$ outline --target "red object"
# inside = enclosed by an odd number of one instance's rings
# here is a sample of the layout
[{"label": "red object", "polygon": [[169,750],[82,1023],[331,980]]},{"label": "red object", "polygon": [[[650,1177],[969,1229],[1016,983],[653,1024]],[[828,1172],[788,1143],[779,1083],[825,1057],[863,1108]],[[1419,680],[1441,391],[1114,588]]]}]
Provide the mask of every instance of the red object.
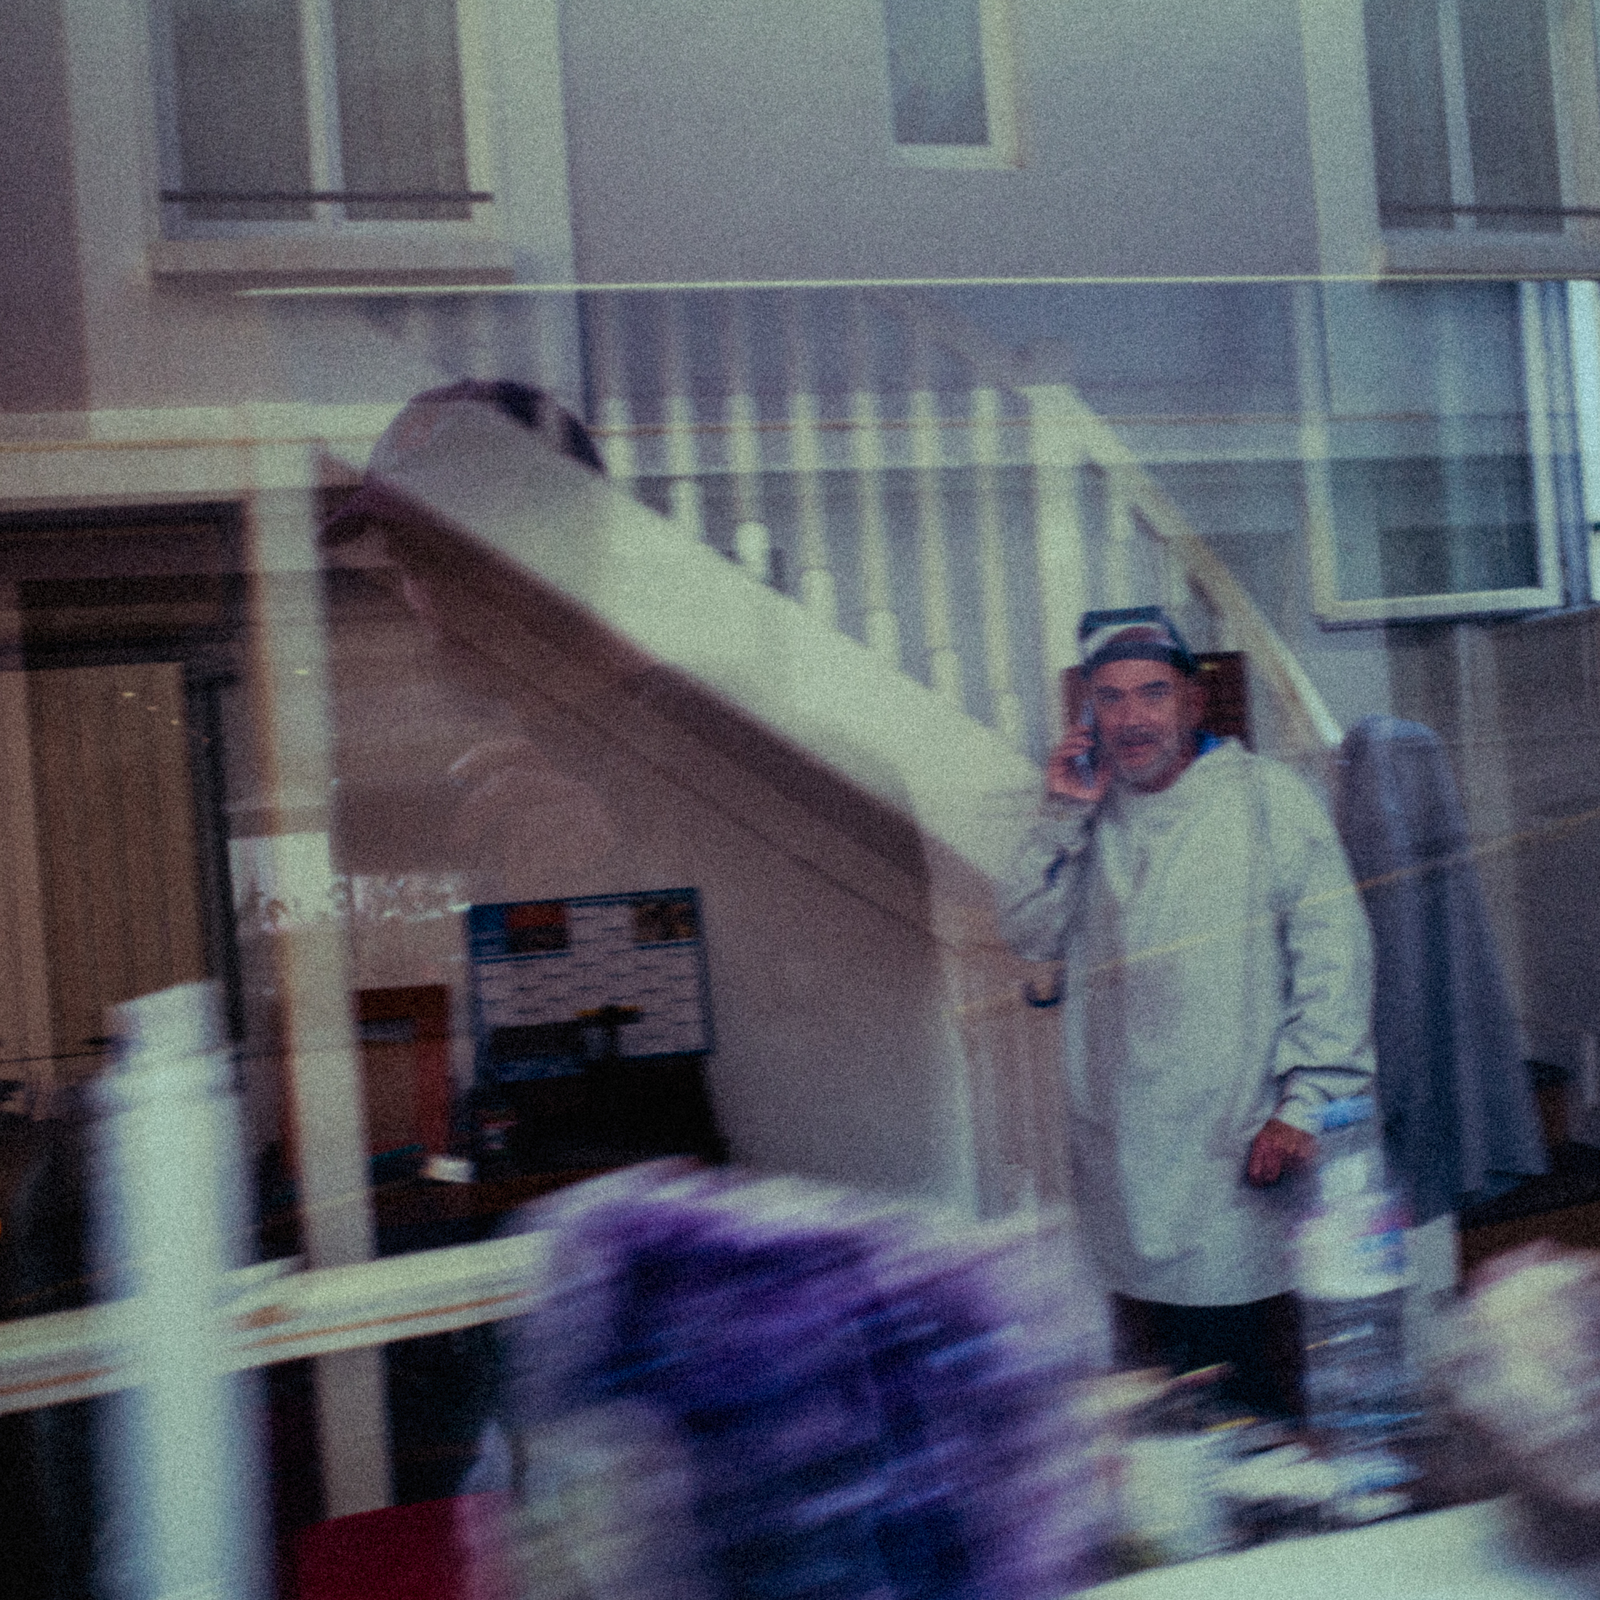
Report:
[{"label": "red object", "polygon": [[506,1589],[497,1581],[498,1529],[506,1498],[496,1494],[481,1494],[377,1510],[325,1521],[302,1530],[295,1544],[293,1600],[500,1600]]},{"label": "red object", "polygon": [[417,1138],[429,1154],[445,1154],[449,1148],[451,1087],[449,989],[445,984],[362,990],[355,995],[359,1023],[394,1021],[413,1023],[416,1070],[416,1106]]}]

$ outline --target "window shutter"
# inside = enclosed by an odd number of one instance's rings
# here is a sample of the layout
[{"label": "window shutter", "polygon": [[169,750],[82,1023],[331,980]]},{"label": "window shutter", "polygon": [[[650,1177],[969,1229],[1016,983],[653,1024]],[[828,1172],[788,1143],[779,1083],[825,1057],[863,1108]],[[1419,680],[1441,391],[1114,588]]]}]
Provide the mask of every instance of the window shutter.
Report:
[{"label": "window shutter", "polygon": [[1450,228],[1454,223],[1449,211],[1428,212],[1426,206],[1451,204],[1449,157],[1436,0],[1366,0],[1364,11],[1380,222],[1383,227]]},{"label": "window shutter", "polygon": [[[313,188],[298,6],[295,0],[175,0],[171,8],[174,108],[182,191],[282,191],[303,193]],[[304,202],[207,202],[188,202],[185,214],[196,220],[303,220],[312,214]]]},{"label": "window shutter", "polygon": [[[1549,36],[1545,0],[1458,0],[1470,150],[1476,204],[1486,206],[1529,206],[1550,209],[1561,207],[1561,195]],[[1523,231],[1560,231],[1563,222],[1556,216],[1479,215],[1478,228]]]},{"label": "window shutter", "polygon": [[[455,0],[332,0],[344,188],[354,192],[461,192],[469,189]],[[346,214],[354,220],[470,220],[471,210],[463,201],[353,203]]]}]

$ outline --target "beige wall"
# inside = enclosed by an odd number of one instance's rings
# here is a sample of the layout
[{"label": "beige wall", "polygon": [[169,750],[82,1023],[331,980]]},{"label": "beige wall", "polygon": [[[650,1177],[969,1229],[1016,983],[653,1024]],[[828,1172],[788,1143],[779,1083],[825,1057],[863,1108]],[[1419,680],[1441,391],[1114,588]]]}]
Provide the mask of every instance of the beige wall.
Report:
[{"label": "beige wall", "polygon": [[578,268],[588,280],[658,282],[1015,275],[1197,275],[1317,271],[1318,243],[1300,8],[1290,0],[1014,0],[1008,5],[1022,161],[1014,167],[938,168],[910,164],[892,146],[883,8],[850,0],[777,7],[764,0],[668,0],[646,7],[623,0],[565,6],[562,24]]}]

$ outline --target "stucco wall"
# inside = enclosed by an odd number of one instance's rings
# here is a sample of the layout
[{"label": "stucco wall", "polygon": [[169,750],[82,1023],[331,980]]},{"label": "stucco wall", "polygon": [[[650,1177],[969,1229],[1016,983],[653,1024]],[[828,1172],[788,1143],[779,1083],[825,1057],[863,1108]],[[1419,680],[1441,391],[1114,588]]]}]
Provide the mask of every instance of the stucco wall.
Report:
[{"label": "stucco wall", "polygon": [[776,7],[763,0],[668,0],[646,7],[619,0],[564,6],[562,24],[577,263],[587,281],[826,278],[892,275],[1195,274],[1316,271],[1317,250],[1298,6],[1286,0],[1131,0],[1016,0],[1012,7],[1023,164],[1011,170],[936,170],[907,164],[892,151],[882,9],[856,0]]}]

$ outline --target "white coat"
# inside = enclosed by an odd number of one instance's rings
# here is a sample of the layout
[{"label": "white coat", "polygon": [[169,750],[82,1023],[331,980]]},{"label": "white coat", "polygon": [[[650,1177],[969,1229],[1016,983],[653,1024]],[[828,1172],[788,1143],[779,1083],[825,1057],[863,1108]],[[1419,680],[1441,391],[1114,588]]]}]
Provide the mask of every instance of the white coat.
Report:
[{"label": "white coat", "polygon": [[1000,891],[1002,933],[1020,955],[1064,961],[1063,1039],[1073,1190],[1087,1245],[1110,1289],[1136,1298],[1183,1305],[1236,1305],[1292,1288],[1291,1235],[1295,1185],[1252,1188],[1244,1178],[1251,1141],[1269,1116],[1314,1133],[1322,1103],[1367,1089],[1373,1068],[1370,1028],[1371,948],[1364,912],[1331,821],[1305,784],[1288,769],[1227,739],[1204,753],[1164,792],[1144,794],[1116,786],[1099,806],[1048,800]]}]

